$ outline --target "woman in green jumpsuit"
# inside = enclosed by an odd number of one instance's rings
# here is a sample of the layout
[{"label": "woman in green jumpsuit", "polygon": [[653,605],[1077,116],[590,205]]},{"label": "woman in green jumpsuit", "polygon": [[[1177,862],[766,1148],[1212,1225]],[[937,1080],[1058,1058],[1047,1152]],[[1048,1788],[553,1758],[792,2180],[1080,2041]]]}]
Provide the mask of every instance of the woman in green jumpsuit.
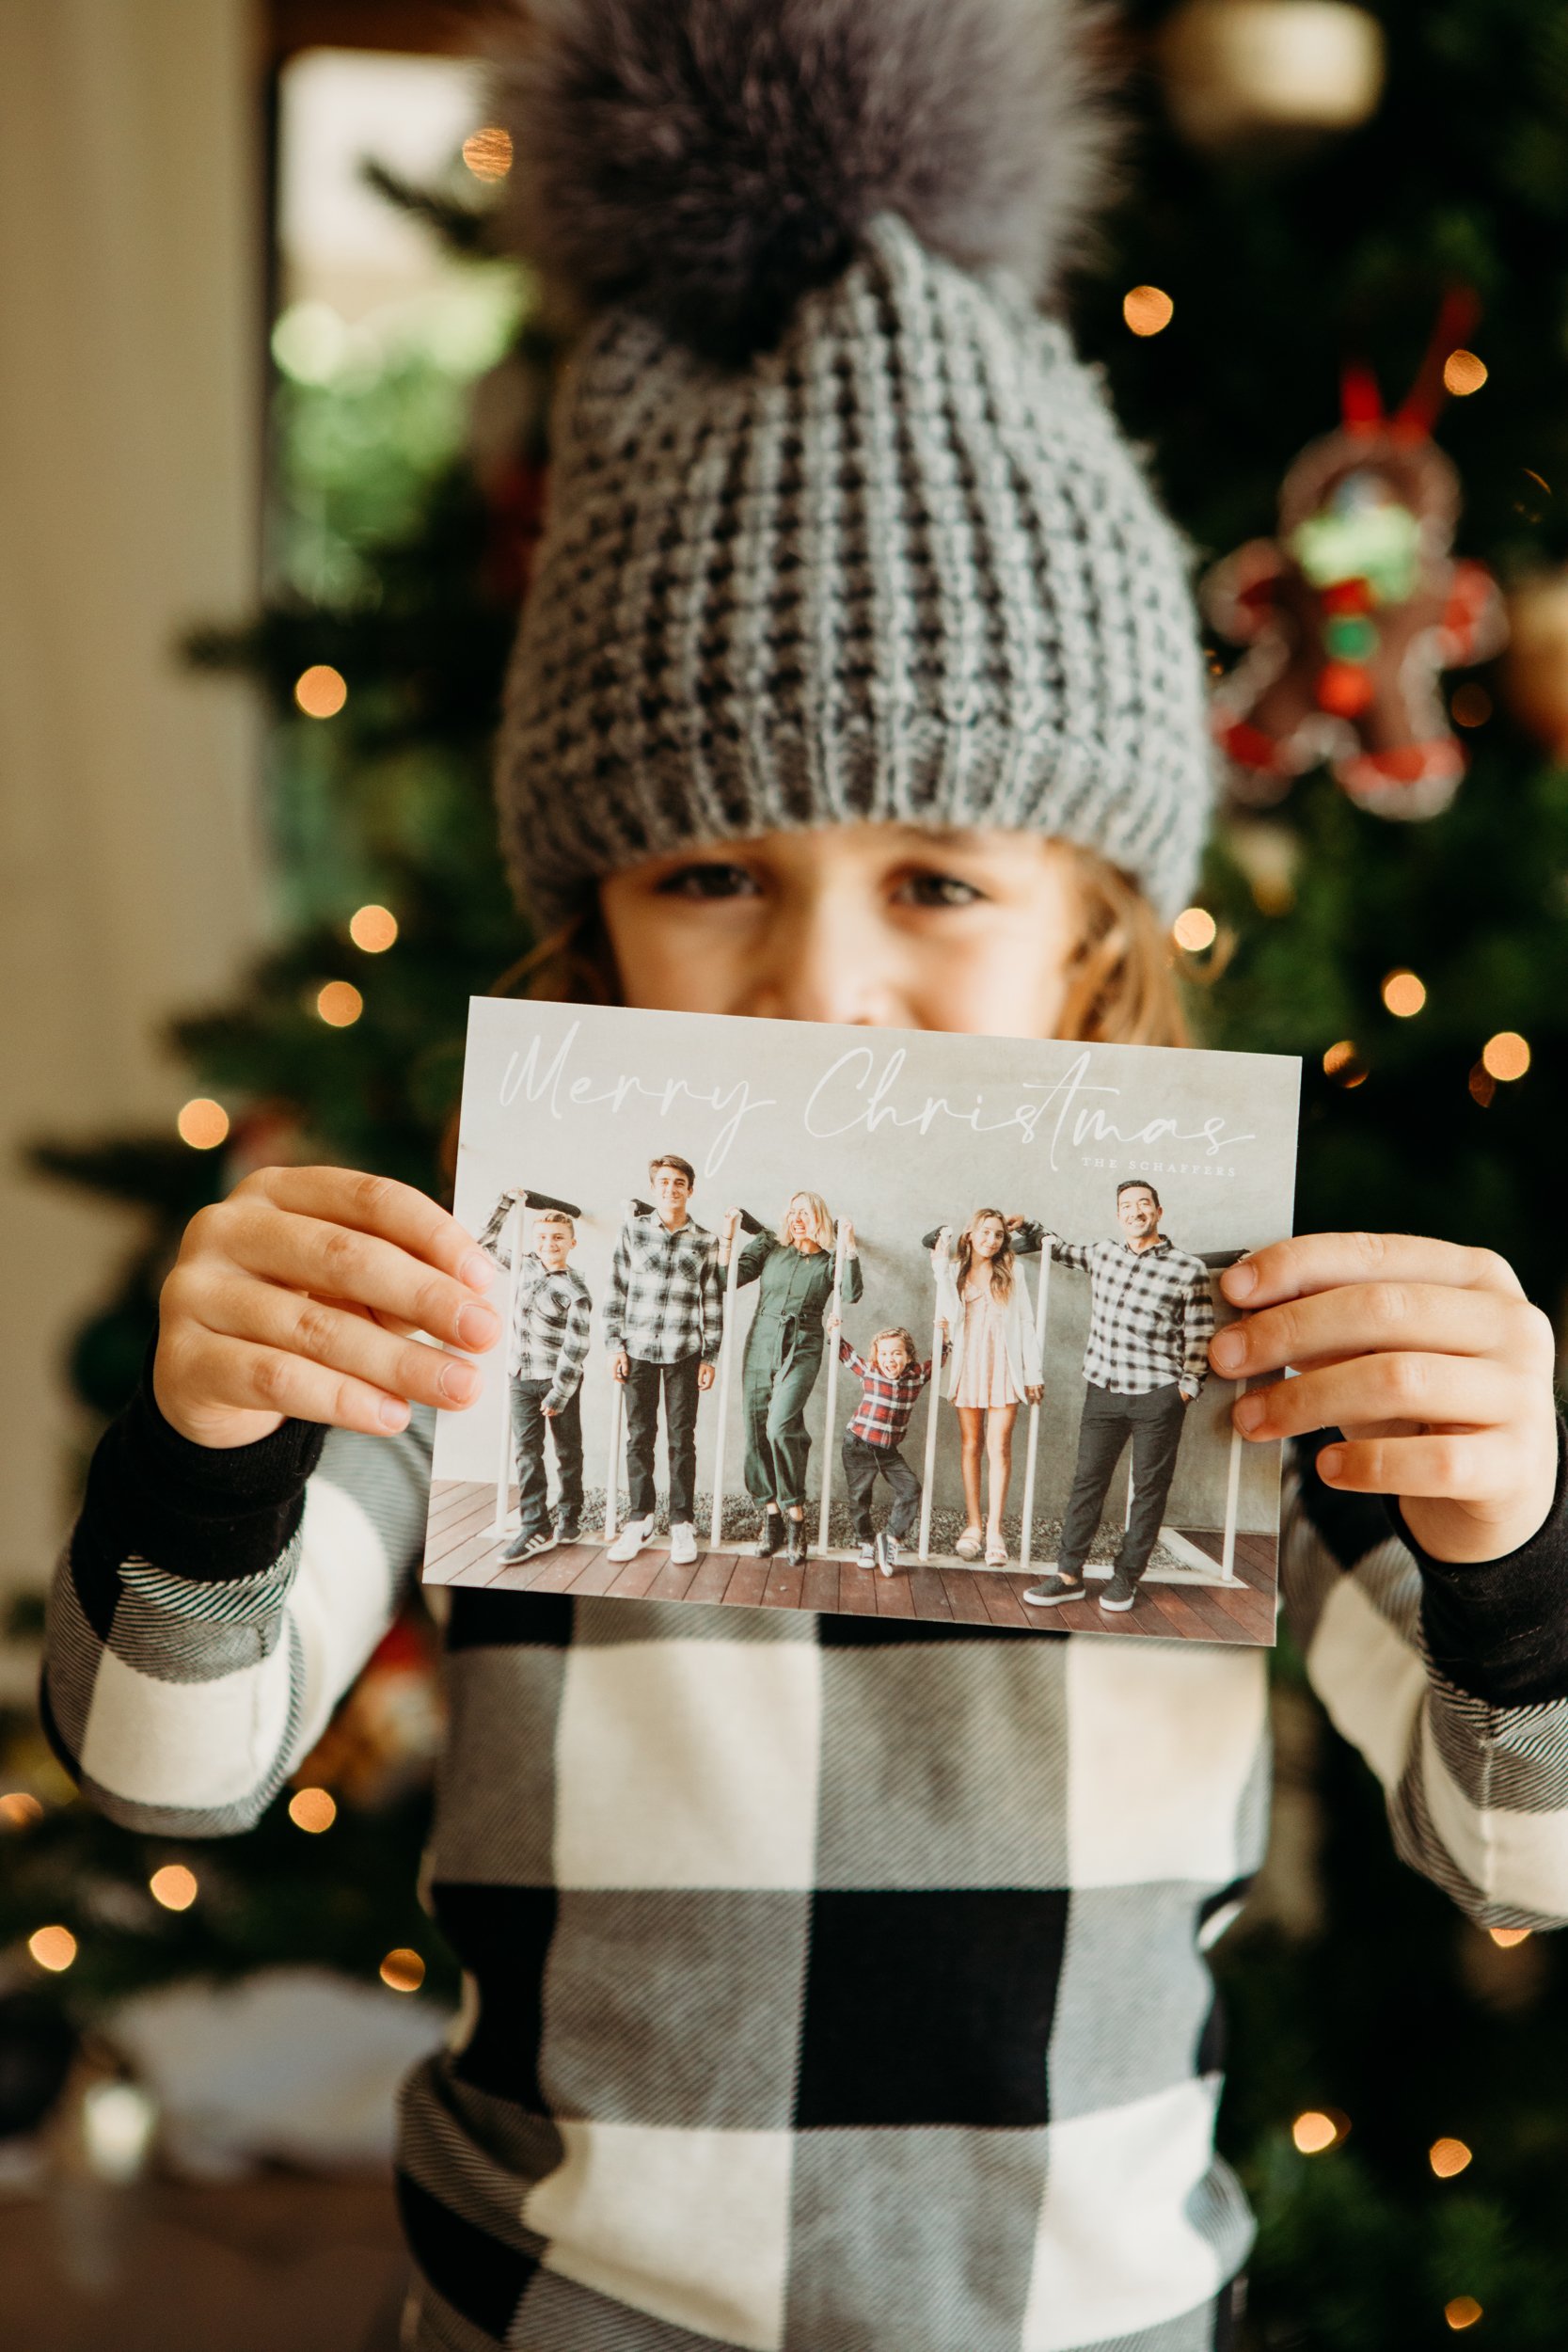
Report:
[{"label": "woman in green jumpsuit", "polygon": [[[741,1250],[737,1284],[759,1281],[759,1301],[744,1350],[742,1379],[746,1437],[744,1475],[747,1490],[764,1513],[758,1555],[772,1556],[787,1528],[790,1565],[805,1560],[804,1507],[810,1442],[803,1416],[825,1356],[823,1319],[832,1303],[834,1274],[834,1228],[826,1205],[816,1193],[800,1192],[788,1203],[783,1239],[764,1228]],[[852,1226],[847,1223],[842,1300],[852,1305],[862,1296],[862,1279]]]}]

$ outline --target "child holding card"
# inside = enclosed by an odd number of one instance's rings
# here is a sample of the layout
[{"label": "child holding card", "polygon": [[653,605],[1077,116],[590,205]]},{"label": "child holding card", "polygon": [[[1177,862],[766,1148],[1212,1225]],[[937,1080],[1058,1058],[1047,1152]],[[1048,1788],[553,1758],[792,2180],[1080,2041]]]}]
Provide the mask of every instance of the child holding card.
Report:
[{"label": "child holding card", "polygon": [[[552,498],[510,683],[498,783],[508,853],[562,993],[586,959],[611,1003],[889,1026],[1180,1043],[1166,928],[1192,886],[1212,801],[1203,662],[1182,545],[1051,302],[1101,176],[1104,56],[1070,0],[587,1],[523,24],[504,72],[515,234],[583,324],[554,418]],[[468,1972],[462,2027],[413,2077],[402,2106],[399,2185],[418,2280],[404,2339],[411,2352],[615,2344],[621,2352],[855,2344],[863,2352],[1186,2352],[1229,2341],[1252,2225],[1212,2137],[1218,2079],[1203,1947],[1243,1896],[1263,1852],[1269,1746],[1262,1654],[1155,1642],[458,1590],[447,1635],[450,1724],[429,1867],[431,1909]],[[208,1836],[251,1823],[285,1784],[418,1573],[433,1412],[471,1404],[499,1328],[488,1258],[442,1209],[404,1185],[331,1167],[257,1170],[187,1229],[141,1396],[103,1440],[52,1603],[45,1707],[56,1747],[99,1804],[144,1832]],[[1568,1911],[1568,1548],[1547,1321],[1486,1249],[1404,1234],[1282,1239],[1222,1278],[1240,1317],[1211,1344],[1247,1438],[1307,1438],[1285,1537],[1284,1596],[1312,1681],[1383,1778],[1398,1851],[1483,1924],[1550,1927]]]}]

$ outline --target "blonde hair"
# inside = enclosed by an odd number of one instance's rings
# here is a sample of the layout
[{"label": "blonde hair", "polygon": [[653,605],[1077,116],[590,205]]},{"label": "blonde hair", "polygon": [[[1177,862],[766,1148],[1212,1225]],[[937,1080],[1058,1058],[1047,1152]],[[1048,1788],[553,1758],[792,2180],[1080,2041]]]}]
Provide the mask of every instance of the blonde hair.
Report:
[{"label": "blonde hair", "polygon": [[832,1218],[823,1197],[813,1191],[802,1188],[795,1191],[789,1197],[779,1231],[780,1239],[787,1243],[790,1216],[798,1201],[805,1201],[811,1212],[814,1231],[813,1236],[822,1250],[832,1255],[836,1246],[836,1233]]},{"label": "blonde hair", "polygon": [[961,1295],[975,1262],[974,1239],[977,1227],[983,1222],[994,1219],[1002,1228],[1002,1244],[995,1255],[987,1261],[992,1291],[997,1297],[1005,1300],[1011,1295],[1015,1262],[1010,1232],[1005,1216],[1000,1210],[987,1207],[975,1210],[959,1238],[956,1253],[956,1279],[958,1290]]},{"label": "blonde hair", "polygon": [[546,1209],[533,1212],[535,1226],[546,1225],[563,1225],[571,1233],[575,1242],[576,1228],[574,1218],[562,1210]]},{"label": "blonde hair", "polygon": [[[1185,1046],[1192,1042],[1167,929],[1135,882],[1095,852],[1064,843],[1061,851],[1072,864],[1082,912],[1081,939],[1068,968],[1066,994],[1055,1035],[1065,1041]],[[490,993],[521,995],[546,1001],[614,1005],[622,994],[609,939],[596,902],[535,946],[496,983]]]},{"label": "blonde hair", "polygon": [[888,1327],[876,1333],[870,1344],[870,1361],[875,1365],[879,1349],[884,1342],[897,1342],[902,1345],[911,1365],[919,1362],[918,1349],[915,1340],[909,1330],[902,1327]]}]

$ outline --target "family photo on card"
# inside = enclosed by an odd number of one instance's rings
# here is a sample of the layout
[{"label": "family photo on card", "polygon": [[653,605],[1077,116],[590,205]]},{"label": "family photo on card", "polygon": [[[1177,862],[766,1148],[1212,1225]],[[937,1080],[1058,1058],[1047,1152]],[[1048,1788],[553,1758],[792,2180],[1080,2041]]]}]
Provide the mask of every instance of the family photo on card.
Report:
[{"label": "family photo on card", "polygon": [[437,1429],[426,1576],[434,1583],[1239,1642],[1271,1642],[1277,1558],[1278,1449],[1243,1447],[1229,1422],[1236,1389],[1209,1369],[1224,1266],[1291,1229],[1298,1069],[1288,1057],[849,1029],[481,999],[471,1005],[454,1209],[494,1262],[507,1345],[486,1362],[481,1404]]}]

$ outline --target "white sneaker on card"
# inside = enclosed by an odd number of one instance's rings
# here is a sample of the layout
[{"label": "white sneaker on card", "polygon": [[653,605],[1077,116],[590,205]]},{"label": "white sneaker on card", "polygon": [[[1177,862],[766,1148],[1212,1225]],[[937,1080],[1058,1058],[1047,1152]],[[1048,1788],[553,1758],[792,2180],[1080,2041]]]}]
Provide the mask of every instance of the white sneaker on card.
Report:
[{"label": "white sneaker on card", "polygon": [[677,1523],[671,1526],[670,1560],[673,1565],[690,1565],[695,1564],[698,1556],[695,1527],[690,1523]]},{"label": "white sneaker on card", "polygon": [[654,1521],[650,1518],[630,1520],[609,1549],[607,1557],[613,1563],[624,1564],[633,1561],[647,1542],[653,1531]]}]

